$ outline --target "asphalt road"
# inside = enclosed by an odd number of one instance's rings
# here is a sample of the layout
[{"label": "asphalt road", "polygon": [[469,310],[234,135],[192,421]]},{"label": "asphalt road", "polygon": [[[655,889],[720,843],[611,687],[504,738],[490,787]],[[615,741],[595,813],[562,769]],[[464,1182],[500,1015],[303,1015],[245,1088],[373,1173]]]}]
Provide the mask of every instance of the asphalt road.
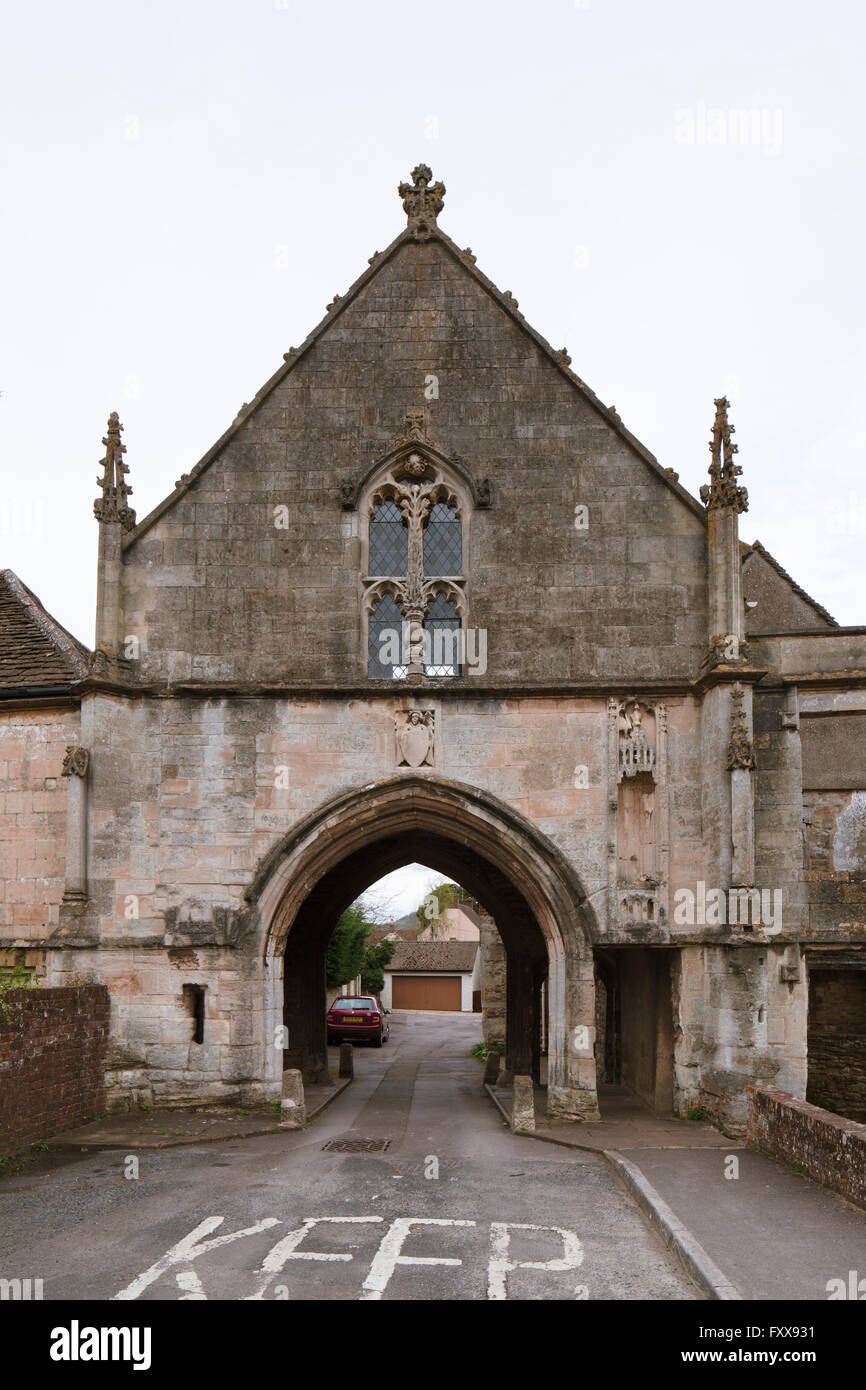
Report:
[{"label": "asphalt road", "polygon": [[[199,1146],[132,1153],[42,1154],[26,1171],[0,1181],[0,1278],[42,1278],[44,1300],[65,1299],[515,1300],[692,1299],[700,1297],[601,1157],[512,1136],[482,1090],[480,1064],[467,1054],[481,1032],[477,1015],[394,1013],[390,1042],[382,1049],[356,1048],[356,1081],[305,1130]],[[388,1140],[386,1152],[336,1153],[323,1151],[324,1144],[339,1138]]]}]

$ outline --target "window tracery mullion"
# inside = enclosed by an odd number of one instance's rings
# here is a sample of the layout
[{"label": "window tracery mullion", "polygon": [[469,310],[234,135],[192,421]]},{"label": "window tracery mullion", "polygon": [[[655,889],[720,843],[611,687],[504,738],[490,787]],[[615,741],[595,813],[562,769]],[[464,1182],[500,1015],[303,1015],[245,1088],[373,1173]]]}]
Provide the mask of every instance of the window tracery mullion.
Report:
[{"label": "window tracery mullion", "polygon": [[430,509],[430,494],[428,489],[422,490],[417,483],[407,488],[400,488],[398,492],[400,508],[408,524],[408,556],[404,610],[408,621],[422,621],[430,597],[429,586],[424,580],[423,563],[423,523]]},{"label": "window tracery mullion", "polygon": [[[466,618],[462,576],[442,573],[442,568],[462,568],[462,503],[437,470],[429,465],[426,482],[402,480],[397,473],[400,463],[388,475],[381,478],[369,495],[370,528],[380,508],[387,505],[391,510],[387,520],[395,521],[398,511],[403,521],[405,539],[399,556],[388,536],[377,535],[375,551],[368,528],[368,572],[363,581],[369,647],[382,624],[376,613],[388,594],[401,613],[403,641],[408,641],[409,663],[399,674],[457,675],[458,668],[452,660],[434,667],[422,656],[431,605],[439,594],[453,606],[454,617],[445,624],[439,619],[433,627],[461,627]],[[441,533],[443,512],[451,512],[459,536],[444,544]],[[441,572],[425,576],[425,532],[432,519],[438,522],[430,539],[430,568]],[[413,455],[405,466],[408,471],[423,474],[426,466]],[[404,567],[400,572],[384,574],[380,571],[397,558]],[[375,662],[370,654],[369,674],[374,674]]]}]

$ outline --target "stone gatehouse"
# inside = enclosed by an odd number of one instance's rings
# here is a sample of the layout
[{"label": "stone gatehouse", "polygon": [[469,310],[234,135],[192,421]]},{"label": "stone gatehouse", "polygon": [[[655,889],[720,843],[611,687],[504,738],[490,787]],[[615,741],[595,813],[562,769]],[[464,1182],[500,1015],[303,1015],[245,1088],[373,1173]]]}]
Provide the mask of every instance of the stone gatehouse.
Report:
[{"label": "stone gatehouse", "polygon": [[0,584],[0,774],[3,778],[1,960],[28,963],[51,984],[98,979],[111,991],[111,1103],[277,1099],[286,1063],[317,1077],[326,1065],[324,947],[340,911],[377,877],[417,859],[464,885],[494,922],[504,951],[506,1067],[539,1076],[545,1050],[550,1110],[593,1118],[599,1080],[619,1081],[658,1109],[685,1114],[697,1106],[733,1130],[742,1123],[744,1085],[759,1080],[805,1096],[812,1033],[824,1095],[855,1109],[866,1105],[862,995],[866,950],[866,628],[841,628],[761,547],[739,541],[739,516],[748,508],[725,398],[715,401],[708,484],[695,499],[524,318],[513,295],[500,291],[438,225],[445,190],[422,164],[399,190],[408,225],[370,264],[165,500],[140,521],[131,509],[121,422],[110,416],[98,502],[98,599],[93,653],[66,634],[10,570]]}]

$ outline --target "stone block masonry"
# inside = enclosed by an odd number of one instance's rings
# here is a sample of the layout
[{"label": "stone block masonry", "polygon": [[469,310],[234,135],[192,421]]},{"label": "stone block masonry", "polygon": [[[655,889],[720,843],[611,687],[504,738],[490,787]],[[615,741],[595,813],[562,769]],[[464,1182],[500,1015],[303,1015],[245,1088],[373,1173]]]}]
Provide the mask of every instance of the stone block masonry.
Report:
[{"label": "stone block masonry", "polygon": [[746,1091],[748,1112],[747,1139],[750,1146],[800,1169],[812,1180],[825,1185],[859,1206],[866,1208],[866,1125],[842,1118],[771,1086],[747,1086]]},{"label": "stone block masonry", "polygon": [[0,1156],[12,1154],[63,1129],[83,1123],[103,1108],[103,1062],[109,1030],[110,996],[105,985],[84,985],[59,988],[8,991],[0,997]]}]

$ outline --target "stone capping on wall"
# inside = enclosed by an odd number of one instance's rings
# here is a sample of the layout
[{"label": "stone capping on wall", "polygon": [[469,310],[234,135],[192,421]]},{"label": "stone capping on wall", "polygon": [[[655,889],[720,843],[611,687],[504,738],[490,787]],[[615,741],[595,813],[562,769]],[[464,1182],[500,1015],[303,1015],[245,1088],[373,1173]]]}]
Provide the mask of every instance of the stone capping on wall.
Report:
[{"label": "stone capping on wall", "polygon": [[802,1170],[805,1175],[838,1193],[853,1203],[866,1209],[866,1126],[815,1106],[773,1086],[747,1086],[745,1090],[747,1103],[747,1141],[749,1146]]},{"label": "stone capping on wall", "polygon": [[103,1063],[109,1030],[110,1000],[108,989],[102,983],[73,986],[11,990],[4,992],[0,1009],[0,1156],[12,1154],[61,1130],[84,1123],[100,1111],[104,1104]]}]

